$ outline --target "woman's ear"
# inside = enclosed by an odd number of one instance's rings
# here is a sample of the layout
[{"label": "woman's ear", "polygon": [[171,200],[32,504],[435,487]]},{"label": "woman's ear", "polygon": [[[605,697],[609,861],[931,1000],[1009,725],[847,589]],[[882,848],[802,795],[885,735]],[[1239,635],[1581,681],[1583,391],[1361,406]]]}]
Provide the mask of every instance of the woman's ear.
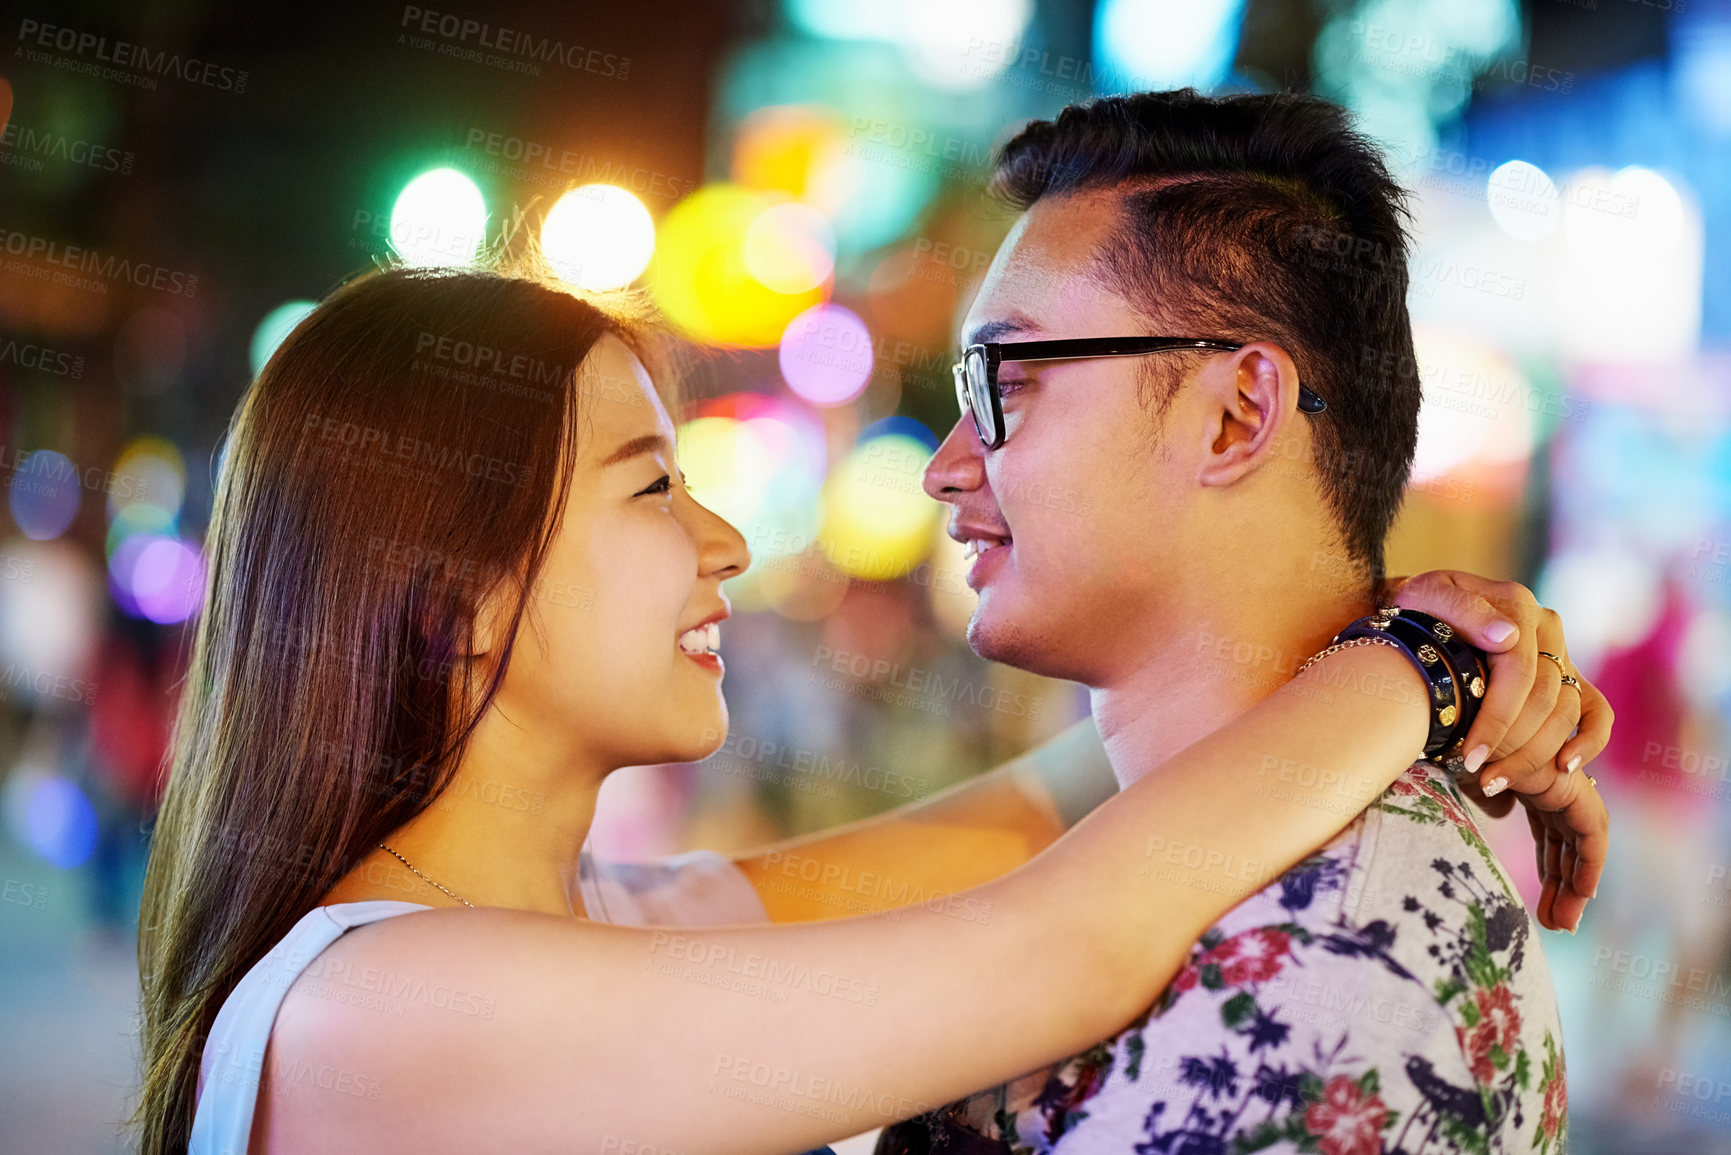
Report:
[{"label": "woman's ear", "polygon": [[516,601],[522,594],[516,582],[510,577],[502,577],[490,586],[477,603],[466,658],[483,659],[501,652],[507,639],[511,614]]},{"label": "woman's ear", "polygon": [[1243,346],[1226,359],[1198,375],[1198,383],[1209,400],[1210,442],[1197,477],[1202,485],[1226,486],[1253,472],[1275,453],[1280,438],[1294,431],[1299,385],[1297,370],[1290,356],[1278,346],[1264,341]]}]

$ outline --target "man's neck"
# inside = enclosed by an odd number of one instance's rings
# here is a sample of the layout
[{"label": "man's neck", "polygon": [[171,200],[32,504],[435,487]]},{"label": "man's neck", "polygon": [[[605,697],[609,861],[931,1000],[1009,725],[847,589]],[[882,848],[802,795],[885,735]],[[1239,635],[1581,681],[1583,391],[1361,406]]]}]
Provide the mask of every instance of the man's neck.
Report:
[{"label": "man's neck", "polygon": [[1289,680],[1300,663],[1324,647],[1343,626],[1375,608],[1367,597],[1345,594],[1274,606],[1265,603],[1249,609],[1244,602],[1229,598],[1185,615],[1190,626],[1155,644],[1144,661],[1109,684],[1091,687],[1092,713],[1121,787],[1129,785],[1180,751],[1226,725]]}]

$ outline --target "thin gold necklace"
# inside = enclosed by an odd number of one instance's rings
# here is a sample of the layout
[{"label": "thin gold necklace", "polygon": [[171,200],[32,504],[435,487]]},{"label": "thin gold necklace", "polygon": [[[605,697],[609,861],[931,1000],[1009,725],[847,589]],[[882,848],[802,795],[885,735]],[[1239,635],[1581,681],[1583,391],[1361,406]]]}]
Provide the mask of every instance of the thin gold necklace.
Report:
[{"label": "thin gold necklace", "polygon": [[378,847],[391,854],[404,864],[409,870],[424,881],[466,906],[474,908],[473,904],[462,898],[441,884],[427,877],[403,856],[398,852],[381,842]]}]

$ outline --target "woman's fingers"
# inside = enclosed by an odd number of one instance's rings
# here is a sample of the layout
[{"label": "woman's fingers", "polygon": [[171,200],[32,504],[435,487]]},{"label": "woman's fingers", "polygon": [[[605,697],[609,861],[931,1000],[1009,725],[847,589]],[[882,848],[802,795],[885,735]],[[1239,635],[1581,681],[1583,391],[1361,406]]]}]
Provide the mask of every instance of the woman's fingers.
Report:
[{"label": "woman's fingers", "polygon": [[1536,608],[1537,603],[1524,588],[1515,583],[1493,582],[1464,572],[1440,570],[1390,582],[1392,604],[1428,613],[1445,621],[1474,646],[1490,652],[1500,652],[1516,643],[1521,622],[1507,613],[1504,603],[1518,601],[1510,592],[1521,591]]},{"label": "woman's fingers", "polygon": [[1484,793],[1476,776],[1462,774],[1455,779],[1456,784],[1463,794],[1488,816],[1499,819],[1506,817],[1515,804],[1516,793],[1504,791],[1488,797]]},{"label": "woman's fingers", "polygon": [[[1579,681],[1578,692],[1581,702],[1581,716],[1575,736],[1564,743],[1556,758],[1560,770],[1569,772],[1589,763],[1601,753],[1608,743],[1615,714],[1605,696],[1591,683],[1571,669]],[[1570,765],[1577,757],[1581,760],[1572,767]]]}]

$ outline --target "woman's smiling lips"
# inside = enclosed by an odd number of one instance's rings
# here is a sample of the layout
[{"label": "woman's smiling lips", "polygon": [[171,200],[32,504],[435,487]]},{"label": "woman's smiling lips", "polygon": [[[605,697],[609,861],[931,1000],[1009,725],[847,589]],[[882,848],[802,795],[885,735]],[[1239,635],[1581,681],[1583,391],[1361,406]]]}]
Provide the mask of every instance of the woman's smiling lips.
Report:
[{"label": "woman's smiling lips", "polygon": [[683,655],[712,672],[719,674],[724,671],[724,664],[717,651],[719,644],[719,622],[729,616],[729,611],[724,608],[698,624],[680,633],[675,642]]}]

